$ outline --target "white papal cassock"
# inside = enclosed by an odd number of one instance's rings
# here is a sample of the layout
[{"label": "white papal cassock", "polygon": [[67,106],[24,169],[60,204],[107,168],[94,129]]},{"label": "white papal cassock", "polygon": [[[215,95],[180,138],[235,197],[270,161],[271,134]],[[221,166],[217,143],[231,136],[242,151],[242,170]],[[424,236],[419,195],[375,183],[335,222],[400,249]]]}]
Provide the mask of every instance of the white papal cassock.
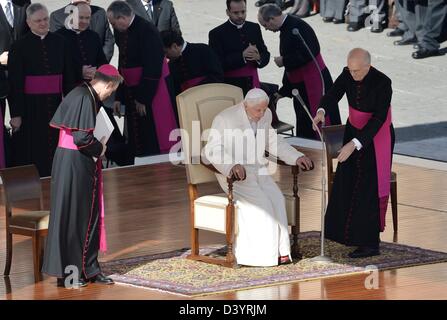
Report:
[{"label": "white papal cassock", "polygon": [[246,170],[246,180],[234,182],[234,198],[238,207],[238,211],[236,216],[237,232],[235,239],[235,255],[238,264],[254,266],[272,266],[277,265],[279,256],[290,256],[290,247],[286,209],[284,196],[268,172],[266,159],[264,155],[266,151],[289,164],[295,164],[297,159],[303,155],[280,138],[271,126],[272,116],[271,112],[268,108],[263,116],[257,123],[249,120],[244,105],[240,103],[223,111],[215,117],[208,137],[208,141],[204,149],[205,157],[222,174],[216,174],[219,183],[224,191],[228,193],[228,186],[226,180],[233,166],[237,164],[243,165]]}]

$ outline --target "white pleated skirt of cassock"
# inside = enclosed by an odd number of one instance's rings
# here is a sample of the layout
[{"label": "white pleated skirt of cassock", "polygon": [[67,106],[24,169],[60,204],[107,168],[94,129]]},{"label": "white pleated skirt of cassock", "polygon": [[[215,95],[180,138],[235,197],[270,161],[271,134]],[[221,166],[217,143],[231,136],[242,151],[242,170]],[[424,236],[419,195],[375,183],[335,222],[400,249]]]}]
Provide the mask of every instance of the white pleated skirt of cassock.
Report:
[{"label": "white pleated skirt of cassock", "polygon": [[[234,182],[233,189],[234,198],[239,209],[236,217],[237,229],[238,231],[235,237],[235,255],[238,264],[252,266],[273,266],[278,265],[278,256],[288,256],[291,260],[290,251],[290,245],[285,199],[281,191],[270,175],[258,175],[258,166],[244,166],[248,177],[243,181]],[[225,192],[228,192],[228,187],[225,176],[217,175],[218,180],[220,185]]]}]

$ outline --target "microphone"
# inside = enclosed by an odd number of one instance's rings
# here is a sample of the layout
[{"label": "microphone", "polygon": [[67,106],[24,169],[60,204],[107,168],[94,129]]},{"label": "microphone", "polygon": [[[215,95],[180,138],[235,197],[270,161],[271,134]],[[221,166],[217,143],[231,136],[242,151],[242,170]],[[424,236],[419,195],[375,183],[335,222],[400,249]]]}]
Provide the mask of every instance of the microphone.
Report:
[{"label": "microphone", "polygon": [[[313,123],[313,118],[309,111],[309,110],[303,100],[299,93],[299,90],[295,88],[295,89],[292,90],[292,96],[298,100],[312,123]],[[314,126],[316,127],[316,130],[320,138],[320,140],[323,144],[324,145],[323,137],[321,132],[318,126]]]},{"label": "microphone", "polygon": [[326,91],[324,80],[323,76],[322,71],[316,59],[316,58],[307,44],[305,40],[299,31],[299,29],[297,28],[293,28],[292,30],[292,34],[299,37],[306,48],[314,63],[318,70],[322,87],[322,96],[324,96]]},{"label": "microphone", "polygon": [[[324,248],[325,244],[325,226],[326,200],[326,148],[323,137],[319,128],[315,126],[321,141],[322,145],[322,172],[321,170],[322,177],[322,181],[321,210],[321,240],[320,255],[310,259],[312,262],[321,263],[332,263],[332,259],[326,256]],[[313,119],[307,107],[299,93],[299,90],[295,88],[292,92],[293,97],[297,99],[306,113],[312,123],[313,123]]]}]

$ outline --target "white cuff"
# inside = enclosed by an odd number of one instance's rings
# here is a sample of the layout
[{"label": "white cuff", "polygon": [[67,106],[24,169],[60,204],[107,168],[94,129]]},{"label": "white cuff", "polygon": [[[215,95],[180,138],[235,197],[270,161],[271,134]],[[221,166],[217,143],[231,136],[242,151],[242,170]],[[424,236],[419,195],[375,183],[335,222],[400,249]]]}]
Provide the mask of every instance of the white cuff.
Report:
[{"label": "white cuff", "polygon": [[322,111],[324,116],[325,114],[325,110],[323,108],[319,108],[318,110],[317,108],[317,113],[320,111]]},{"label": "white cuff", "polygon": [[359,150],[362,148],[362,145],[358,139],[354,138],[351,140],[354,142],[355,146],[356,149]]}]

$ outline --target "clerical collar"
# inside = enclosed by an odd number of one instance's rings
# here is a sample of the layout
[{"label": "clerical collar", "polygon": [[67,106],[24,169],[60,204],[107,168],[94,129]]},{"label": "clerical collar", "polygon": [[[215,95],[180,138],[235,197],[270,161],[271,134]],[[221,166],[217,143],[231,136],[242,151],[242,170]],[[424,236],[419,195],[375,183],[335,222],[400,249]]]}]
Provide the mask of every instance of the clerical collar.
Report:
[{"label": "clerical collar", "polygon": [[134,20],[136,15],[134,14],[129,24],[129,28],[131,26]]},{"label": "clerical collar", "polygon": [[286,13],[285,16],[283,19],[281,24],[279,28],[281,28],[283,25],[288,16]]},{"label": "clerical collar", "polygon": [[243,24],[239,25],[238,25],[231,21],[231,19],[227,20],[238,29],[240,29],[244,26],[245,22]]},{"label": "clerical collar", "polygon": [[186,48],[187,44],[187,40],[186,42],[185,40],[181,50],[181,53],[183,53]]},{"label": "clerical collar", "polygon": [[46,38],[44,37],[46,37],[48,33],[44,35],[40,35],[32,31],[31,32],[42,40]]},{"label": "clerical collar", "polygon": [[88,89],[93,98],[96,105],[101,101],[97,92],[96,91],[90,83],[85,81],[84,83]]}]

